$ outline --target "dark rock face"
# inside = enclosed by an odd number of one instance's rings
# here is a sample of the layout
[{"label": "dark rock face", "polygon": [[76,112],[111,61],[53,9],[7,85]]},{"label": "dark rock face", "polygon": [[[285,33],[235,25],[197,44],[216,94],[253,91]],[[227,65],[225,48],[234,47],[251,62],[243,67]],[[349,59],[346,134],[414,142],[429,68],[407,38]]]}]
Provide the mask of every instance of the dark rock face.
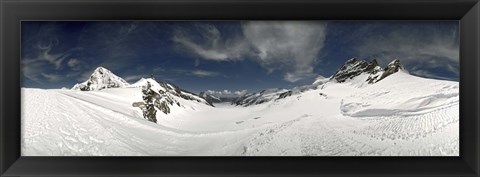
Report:
[{"label": "dark rock face", "polygon": [[78,88],[82,91],[90,91],[90,85],[93,83],[91,81],[87,81],[86,84],[87,85],[79,85]]},{"label": "dark rock face", "polygon": [[286,91],[288,92],[281,93],[277,99],[278,101],[278,99],[282,99],[292,95],[292,91]]},{"label": "dark rock face", "polygon": [[142,97],[144,102],[144,106],[142,109],[143,114],[144,118],[152,122],[157,122],[156,115],[157,110],[155,108],[154,102],[156,102],[155,98],[157,95],[151,88],[151,84],[148,82],[147,81],[147,85],[142,88]]},{"label": "dark rock face", "polygon": [[179,98],[187,100],[199,102],[208,105],[213,106],[213,105],[197,95],[179,88],[178,86],[168,83],[154,80],[153,78],[145,79],[141,78],[143,79],[139,81],[142,88],[142,94],[143,102],[136,102],[131,105],[134,107],[138,107],[142,110],[144,118],[148,120],[156,123],[157,119],[156,115],[157,111],[162,111],[165,115],[171,113],[171,106],[176,106],[183,107],[178,100]]},{"label": "dark rock face", "polygon": [[373,84],[387,77],[392,74],[397,72],[403,69],[402,65],[400,64],[400,60],[396,59],[391,62],[387,67],[383,69],[380,67],[375,59],[371,61],[359,60],[355,58],[352,58],[342,65],[342,66],[329,80],[334,80],[340,83],[345,82],[346,80],[354,78],[358,76],[363,73],[370,74],[366,80],[369,84]]},{"label": "dark rock face", "polygon": [[[355,58],[353,58],[349,60],[338,70],[336,72],[332,77],[331,79],[333,79],[340,83],[345,82],[347,79],[351,79],[363,73],[374,74],[379,73],[377,72],[381,71],[376,60],[375,59],[369,62],[364,60],[359,60]],[[372,82],[369,80],[375,80],[372,78],[366,81]]]},{"label": "dark rock face", "polygon": [[[175,100],[168,95],[168,93],[162,90],[155,91],[152,87],[150,82],[146,82],[148,83],[146,85],[142,87],[142,91],[144,103],[143,102],[144,106],[142,109],[144,117],[144,118],[148,120],[156,123],[157,122],[156,115],[157,109],[161,111],[165,114],[169,114],[170,112],[170,108],[169,106],[173,105],[175,102],[180,107],[180,103]],[[162,87],[171,89],[173,88],[167,85],[168,84],[163,84],[159,83]]]},{"label": "dark rock face", "polygon": [[[154,104],[156,108],[157,108],[161,111],[166,114],[169,114],[170,112],[170,107],[167,105],[173,105],[174,103],[174,102],[171,98],[167,96],[165,92],[160,90],[158,95],[157,93],[155,96],[156,99]],[[178,101],[177,104],[179,104]]]},{"label": "dark rock face", "polygon": [[400,65],[400,60],[396,59],[394,60],[384,69],[385,71],[380,77],[377,82],[385,78],[394,73],[398,72],[399,70],[403,70],[403,68],[401,64]]}]

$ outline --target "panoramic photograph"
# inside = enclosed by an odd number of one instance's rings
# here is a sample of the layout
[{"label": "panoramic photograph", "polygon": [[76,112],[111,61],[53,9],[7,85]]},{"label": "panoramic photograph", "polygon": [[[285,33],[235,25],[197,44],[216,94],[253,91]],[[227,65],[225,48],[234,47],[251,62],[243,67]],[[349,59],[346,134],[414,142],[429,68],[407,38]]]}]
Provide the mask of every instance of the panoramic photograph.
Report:
[{"label": "panoramic photograph", "polygon": [[21,21],[21,156],[459,156],[459,21]]}]

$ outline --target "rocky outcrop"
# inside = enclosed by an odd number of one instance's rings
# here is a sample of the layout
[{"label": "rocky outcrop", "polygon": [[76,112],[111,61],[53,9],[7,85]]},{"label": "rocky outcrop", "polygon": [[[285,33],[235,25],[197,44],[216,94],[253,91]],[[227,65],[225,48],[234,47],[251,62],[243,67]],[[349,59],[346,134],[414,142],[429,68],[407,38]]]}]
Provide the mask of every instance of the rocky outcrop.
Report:
[{"label": "rocky outcrop", "polygon": [[143,102],[135,102],[131,105],[134,107],[138,107],[142,110],[144,118],[152,122],[156,122],[158,116],[157,111],[159,111],[166,115],[166,114],[170,114],[172,110],[172,106],[185,107],[179,100],[184,99],[184,100],[193,101],[208,105],[213,107],[213,105],[204,99],[190,92],[184,90],[175,85],[165,82],[157,81],[153,78],[147,78],[149,79],[142,78],[137,82],[127,87],[131,88],[133,87],[135,88],[142,87],[142,94]]},{"label": "rocky outcrop", "polygon": [[381,68],[378,64],[376,60],[374,59],[370,61],[361,60],[353,58],[343,64],[341,68],[337,70],[337,71],[329,80],[334,80],[340,83],[347,81],[349,79],[353,79],[358,76],[362,74],[367,74],[368,76],[365,81],[369,84],[373,84],[387,77],[392,74],[397,72],[403,69],[402,65],[400,64],[400,60],[396,59],[391,62],[386,68]]},{"label": "rocky outcrop", "polygon": [[143,105],[145,106],[141,107],[143,113],[143,117],[148,120],[155,123],[157,122],[156,115],[157,110],[155,108],[154,102],[156,101],[157,93],[151,87],[151,85],[148,81],[147,84],[142,87],[142,98],[144,102],[143,101]]},{"label": "rocky outcrop", "polygon": [[396,59],[394,60],[390,63],[388,65],[384,70],[384,71],[378,80],[379,81],[385,78],[394,73],[398,72],[399,70],[403,70],[403,66],[401,65],[400,60]]},{"label": "rocky outcrop", "polygon": [[[336,71],[334,75],[331,78],[331,80],[334,80],[340,83],[344,82],[349,79],[351,79],[363,73],[371,74],[374,75],[382,71],[381,67],[380,67],[375,59],[371,61],[359,60],[355,58],[352,58],[342,65],[342,67]],[[374,82],[375,78],[368,78],[368,82]]]},{"label": "rocky outcrop", "polygon": [[212,106],[211,102],[206,101],[205,99],[191,92],[185,90],[171,83],[164,82],[155,80],[154,78],[141,78],[140,80],[135,83],[127,87],[142,87],[147,84],[148,81],[157,92],[163,91],[166,95],[178,97],[187,100],[203,103]]},{"label": "rocky outcrop", "polygon": [[292,91],[289,91],[281,93],[277,99],[276,100],[285,98],[292,95]]}]

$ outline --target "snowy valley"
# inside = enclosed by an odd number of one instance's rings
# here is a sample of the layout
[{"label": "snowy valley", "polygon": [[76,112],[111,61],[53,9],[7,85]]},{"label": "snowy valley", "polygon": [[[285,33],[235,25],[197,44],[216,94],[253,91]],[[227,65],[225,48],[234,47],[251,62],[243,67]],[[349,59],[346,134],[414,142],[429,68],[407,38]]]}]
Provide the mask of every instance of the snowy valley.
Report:
[{"label": "snowy valley", "polygon": [[[197,94],[184,90],[173,84],[149,78],[142,78],[138,82],[130,84],[107,69],[98,67],[87,81],[75,85],[71,90],[22,88],[22,156],[29,156],[291,156],[459,156],[459,82],[423,78],[411,75],[402,68],[399,60],[394,60],[384,68],[378,65],[376,61],[367,61],[351,58],[329,78],[319,78],[311,84],[290,89],[269,89],[256,93],[247,93],[242,95],[219,98],[206,92]],[[143,107],[145,104],[142,91],[147,84],[155,94],[155,111],[156,118],[155,122],[145,119]]]}]

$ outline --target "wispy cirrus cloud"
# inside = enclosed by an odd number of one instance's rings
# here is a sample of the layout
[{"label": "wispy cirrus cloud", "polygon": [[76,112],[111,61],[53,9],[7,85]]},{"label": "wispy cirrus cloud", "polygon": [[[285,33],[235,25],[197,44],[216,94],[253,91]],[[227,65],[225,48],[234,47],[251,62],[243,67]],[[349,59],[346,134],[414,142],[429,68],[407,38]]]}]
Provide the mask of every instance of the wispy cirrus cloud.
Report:
[{"label": "wispy cirrus cloud", "polygon": [[193,70],[195,71],[191,71],[191,74],[198,77],[212,77],[221,76],[222,74],[218,72],[209,71],[203,70]]},{"label": "wispy cirrus cloud", "polygon": [[47,67],[47,63],[45,62],[31,62],[27,64],[22,61],[22,73],[24,77],[39,84],[43,84],[43,81],[44,77],[39,73],[42,73],[45,69],[43,68]]},{"label": "wispy cirrus cloud", "polygon": [[48,80],[46,81],[53,82],[57,82],[65,78],[63,77],[65,76],[58,74],[53,74],[41,73],[42,76]]},{"label": "wispy cirrus cloud", "polygon": [[23,74],[26,78],[41,84],[44,80],[48,82],[56,82],[60,81],[64,79],[68,76],[72,76],[75,72],[68,72],[64,74],[55,74],[60,70],[64,69],[65,66],[72,66],[74,63],[76,68],[80,69],[81,67],[80,63],[70,62],[73,60],[68,58],[76,51],[81,50],[80,48],[73,48],[69,50],[62,52],[52,52],[53,48],[58,45],[59,45],[59,41],[56,39],[45,46],[39,43],[34,49],[30,49],[30,54],[31,58],[22,58],[22,68]]},{"label": "wispy cirrus cloud", "polygon": [[34,57],[30,58],[26,58],[22,59],[22,63],[28,64],[36,62],[47,62],[55,66],[54,69],[56,70],[60,69],[64,60],[71,54],[70,51],[56,53],[52,53],[51,51],[54,46],[52,45],[58,45],[58,41],[57,39],[55,43],[50,42],[50,44],[46,46],[41,46],[43,45],[39,44],[36,46],[36,51],[37,51]]},{"label": "wispy cirrus cloud", "polygon": [[135,58],[142,45],[132,42],[140,36],[142,35],[142,31],[140,22],[120,22],[111,21],[107,22],[93,22],[88,24],[83,30],[79,32],[78,39],[78,46],[86,46],[90,49],[89,53],[90,53],[95,55],[88,59],[90,63],[88,66],[89,70],[98,66],[103,66],[114,70],[128,68],[132,63],[132,58]]},{"label": "wispy cirrus cloud", "polygon": [[[158,67],[154,67],[152,70],[155,78],[157,74],[162,79],[164,79],[188,76],[193,76],[202,78],[209,77],[228,77],[224,74],[219,72],[207,70],[199,69],[188,69],[174,68]],[[140,79],[141,77],[145,77],[145,76],[149,77],[150,75],[131,75],[124,78],[128,81],[131,80]],[[149,70],[151,69],[146,69]],[[169,78],[164,78],[167,77]]]}]

